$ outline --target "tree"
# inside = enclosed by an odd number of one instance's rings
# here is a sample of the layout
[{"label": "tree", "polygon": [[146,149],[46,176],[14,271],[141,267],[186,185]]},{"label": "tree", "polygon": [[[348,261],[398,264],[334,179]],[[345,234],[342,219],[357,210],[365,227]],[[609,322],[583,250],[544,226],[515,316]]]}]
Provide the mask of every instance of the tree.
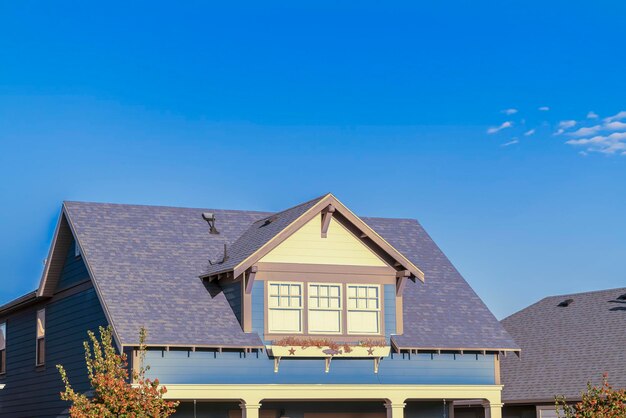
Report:
[{"label": "tree", "polygon": [[601,385],[592,387],[591,383],[587,383],[587,391],[582,394],[582,400],[574,405],[567,404],[565,397],[561,396],[556,398],[556,405],[559,418],[626,418],[626,389],[615,389],[608,383],[608,374],[604,372]]},{"label": "tree", "polygon": [[88,376],[93,392],[93,396],[75,392],[70,384],[66,371],[62,365],[56,365],[65,386],[65,391],[60,393],[61,399],[71,402],[70,417],[75,418],[115,417],[128,418],[156,418],[167,417],[173,414],[179,402],[165,401],[162,396],[167,392],[165,387],[159,385],[158,379],[150,380],[145,375],[150,366],[144,366],[146,348],[145,344],[146,332],[142,327],[140,332],[139,369],[132,371],[133,385],[129,381],[128,364],[126,354],[118,354],[113,344],[112,337],[112,331],[110,327],[99,327],[100,339],[92,331],[88,331],[89,340],[84,342],[85,357]]}]

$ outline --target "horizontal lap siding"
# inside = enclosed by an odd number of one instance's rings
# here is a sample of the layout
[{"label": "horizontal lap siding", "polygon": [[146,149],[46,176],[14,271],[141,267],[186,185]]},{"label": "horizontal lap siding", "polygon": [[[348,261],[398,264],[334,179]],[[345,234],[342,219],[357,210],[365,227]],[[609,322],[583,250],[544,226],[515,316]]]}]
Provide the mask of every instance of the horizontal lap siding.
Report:
[{"label": "horizontal lap siding", "polygon": [[85,264],[81,256],[75,257],[75,251],[76,241],[73,241],[68,251],[63,269],[63,271],[57,286],[57,292],[89,279],[89,274]]},{"label": "horizontal lap siding", "polygon": [[388,341],[390,336],[396,333],[396,298],[395,294],[396,292],[395,285],[384,285],[384,323],[385,335]]},{"label": "horizontal lap siding", "polygon": [[278,373],[274,373],[274,361],[264,353],[247,354],[232,352],[215,353],[198,351],[194,352],[180,351],[149,351],[146,359],[151,368],[148,375],[159,378],[163,384],[280,384],[317,384],[321,383],[332,384],[494,384],[494,361],[492,355],[458,355],[446,354],[436,355],[422,354],[409,356],[396,354],[382,360],[378,374],[374,373],[374,362],[370,359],[334,359],[331,364],[329,373],[325,373],[324,359],[295,359],[283,358],[280,363]]},{"label": "horizontal lap siding", "polygon": [[[78,391],[85,391],[89,389],[86,374],[82,342],[87,339],[87,330],[95,330],[102,325],[107,325],[104,313],[93,288],[86,290],[48,304],[37,305],[16,313],[7,319],[7,373],[0,378],[0,383],[6,384],[5,390],[0,390],[0,417],[58,417],[67,409],[67,404],[59,399],[59,393],[63,388],[60,376],[55,366],[60,363],[65,367],[73,387]],[[36,310],[46,307],[46,350],[45,367],[35,368],[35,329]]]},{"label": "horizontal lap siding", "polygon": [[238,282],[222,286],[223,292],[233,311],[238,321],[242,324],[241,309],[241,302],[242,297],[241,290],[241,282]]}]

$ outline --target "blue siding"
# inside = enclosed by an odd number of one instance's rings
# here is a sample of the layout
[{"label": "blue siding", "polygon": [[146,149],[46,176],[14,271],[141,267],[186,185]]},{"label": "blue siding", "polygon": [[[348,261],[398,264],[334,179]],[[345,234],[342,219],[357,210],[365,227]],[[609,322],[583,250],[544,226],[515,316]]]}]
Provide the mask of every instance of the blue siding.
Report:
[{"label": "blue siding", "polygon": [[222,286],[223,292],[237,318],[241,325],[242,322],[241,313],[241,282],[237,282]]},{"label": "blue siding", "polygon": [[56,291],[57,292],[87,280],[89,280],[89,274],[83,260],[82,256],[75,257],[75,251],[76,241],[73,241],[66,257],[63,269]]},{"label": "blue siding", "polygon": [[[87,330],[95,330],[101,325],[106,325],[105,316],[93,288],[89,288],[82,292],[46,303],[35,305],[9,315],[7,320],[7,365],[6,374],[0,377],[0,383],[6,384],[6,388],[0,391],[0,417],[58,417],[66,410],[67,404],[59,399],[59,393],[63,387],[55,364],[63,364],[75,389],[79,391],[88,390],[82,342],[87,338]],[[45,367],[35,368],[36,310],[46,307],[46,344]]]},{"label": "blue siding", "polygon": [[494,360],[492,354],[487,356],[468,354],[462,355],[444,354],[438,355],[422,354],[414,355],[402,354],[394,354],[382,360],[378,374],[374,373],[372,359],[333,359],[329,373],[324,373],[324,359],[282,359],[278,373],[274,373],[274,362],[264,353],[245,354],[237,352],[227,352],[149,351],[146,358],[151,367],[150,376],[157,377],[165,384],[179,384],[183,383],[198,384],[264,384],[268,383],[307,384],[494,384]]},{"label": "blue siding", "polygon": [[252,315],[251,322],[252,328],[252,332],[256,332],[262,339],[264,335],[264,318],[265,314],[264,303],[264,281],[256,281],[253,283],[252,296],[251,294]]},{"label": "blue siding", "polygon": [[385,334],[387,339],[389,340],[390,336],[396,333],[396,306],[395,289],[395,285],[384,285],[384,316]]}]

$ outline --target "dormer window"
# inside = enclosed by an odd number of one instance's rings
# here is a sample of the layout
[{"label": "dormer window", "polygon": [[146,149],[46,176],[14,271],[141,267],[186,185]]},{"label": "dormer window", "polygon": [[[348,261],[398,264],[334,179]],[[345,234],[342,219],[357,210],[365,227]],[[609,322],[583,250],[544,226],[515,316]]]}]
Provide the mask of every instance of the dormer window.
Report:
[{"label": "dormer window", "polygon": [[312,334],[340,334],[342,331],[342,298],[341,285],[337,284],[325,284],[311,283],[308,287],[308,331]]},{"label": "dormer window", "polygon": [[302,323],[302,283],[269,283],[268,303],[268,330],[272,333],[301,333],[303,328]]},{"label": "dormer window", "polygon": [[348,307],[347,321],[349,334],[380,334],[380,285],[347,285]]}]

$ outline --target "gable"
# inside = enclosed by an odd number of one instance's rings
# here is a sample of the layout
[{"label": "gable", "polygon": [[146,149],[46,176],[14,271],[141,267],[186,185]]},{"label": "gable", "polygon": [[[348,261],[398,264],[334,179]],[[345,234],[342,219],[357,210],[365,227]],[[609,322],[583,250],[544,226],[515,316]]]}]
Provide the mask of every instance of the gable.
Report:
[{"label": "gable", "polygon": [[324,239],[320,231],[322,219],[321,215],[313,218],[258,261],[263,262],[309,264],[348,265],[363,266],[379,266],[384,267],[389,266],[359,239],[340,223],[333,218],[328,227],[327,235]]}]

